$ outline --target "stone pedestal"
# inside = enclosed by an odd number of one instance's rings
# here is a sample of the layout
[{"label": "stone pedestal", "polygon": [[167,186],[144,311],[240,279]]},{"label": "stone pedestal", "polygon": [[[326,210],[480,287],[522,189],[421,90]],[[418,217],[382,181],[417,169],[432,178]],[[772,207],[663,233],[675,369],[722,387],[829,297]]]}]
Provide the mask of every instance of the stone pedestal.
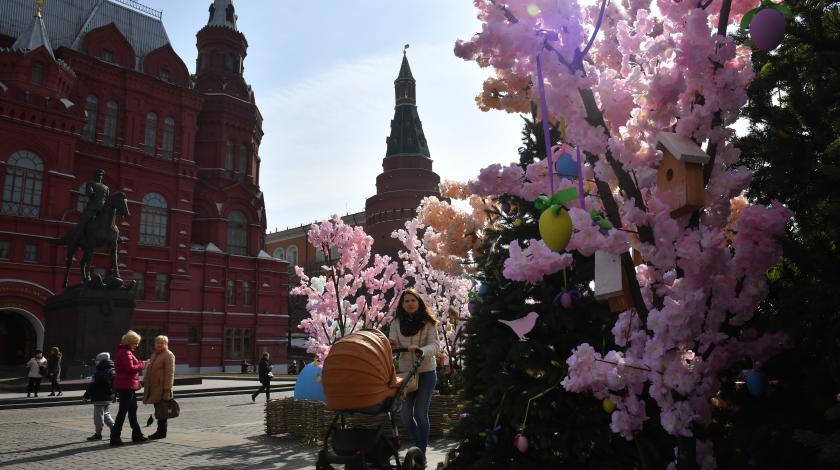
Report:
[{"label": "stone pedestal", "polygon": [[52,346],[58,346],[63,354],[63,376],[70,380],[92,374],[93,359],[99,352],[109,352],[113,356],[123,334],[129,330],[135,305],[135,290],[115,289],[87,289],[81,286],[75,286],[47,299],[44,311],[46,322],[44,346],[45,356]]}]

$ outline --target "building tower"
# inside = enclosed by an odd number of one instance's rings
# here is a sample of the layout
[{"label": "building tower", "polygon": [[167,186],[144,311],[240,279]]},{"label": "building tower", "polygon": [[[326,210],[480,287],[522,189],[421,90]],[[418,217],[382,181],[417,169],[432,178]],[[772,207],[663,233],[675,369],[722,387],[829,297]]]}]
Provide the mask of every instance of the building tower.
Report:
[{"label": "building tower", "polygon": [[398,76],[394,82],[395,92],[395,113],[391,123],[391,131],[386,140],[387,148],[383,163],[383,172],[376,177],[377,194],[367,199],[365,207],[367,231],[374,239],[373,252],[395,258],[402,245],[398,240],[391,238],[391,233],[397,229],[404,228],[404,222],[416,216],[416,209],[422,199],[428,196],[439,196],[438,184],[441,178],[432,170],[432,161],[420,118],[417,111],[415,86],[416,82],[412,75],[405,50]]}]

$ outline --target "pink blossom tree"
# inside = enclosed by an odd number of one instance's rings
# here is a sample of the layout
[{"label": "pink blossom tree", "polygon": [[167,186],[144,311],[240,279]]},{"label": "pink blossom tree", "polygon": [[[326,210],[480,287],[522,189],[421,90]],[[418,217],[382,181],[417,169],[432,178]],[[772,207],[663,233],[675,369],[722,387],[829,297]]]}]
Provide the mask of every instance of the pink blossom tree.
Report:
[{"label": "pink blossom tree", "polygon": [[[539,101],[537,67],[544,75],[545,116],[565,125],[566,140],[582,151],[585,160],[582,175],[590,184],[583,202],[568,203],[575,233],[567,249],[588,257],[599,250],[619,255],[632,307],[619,315],[612,332],[618,349],[600,352],[588,344],[580,344],[568,359],[568,374],[562,385],[571,392],[589,392],[616,405],[610,428],[631,440],[647,422],[646,402],[658,406],[659,425],[676,440],[679,468],[715,468],[712,443],[693,438],[712,418],[712,400],[720,389],[722,374],[741,361],[763,362],[782,346],[783,336],[758,331],[750,325],[759,302],[767,295],[766,271],[782,258],[776,237],[782,234],[791,212],[780,205],[756,206],[740,198],[752,175],[738,164],[739,152],[730,142],[752,75],[749,47],[737,45],[725,30],[758,4],[758,0],[657,1],[658,14],[654,14],[650,0],[624,0],[587,7],[575,1],[535,0],[476,0],[483,29],[468,41],[457,41],[455,55],[493,68],[496,75],[485,82],[479,106],[523,113],[531,101]],[[710,160],[703,166],[704,206],[674,217],[667,193],[657,183],[657,170],[662,158],[656,139],[660,131],[675,132],[702,147]],[[494,165],[483,170],[469,188],[480,197],[509,192],[528,199],[575,184],[550,175],[545,161],[527,167]],[[594,228],[589,210],[596,209],[613,225],[608,231]],[[628,251],[631,246],[640,252],[644,262],[635,268]],[[519,268],[513,275],[525,277]]]},{"label": "pink blossom tree", "polygon": [[373,240],[361,227],[349,227],[336,214],[329,219],[312,225],[308,233],[308,241],[324,258],[323,275],[308,277],[300,266],[295,266],[296,273],[300,280],[300,285],[291,290],[291,295],[306,295],[307,307],[310,317],[302,321],[300,325],[309,336],[306,343],[307,351],[313,354],[322,362],[333,343],[342,337],[362,328],[379,328],[389,322],[391,314],[387,300],[398,295],[404,287],[404,280],[398,271],[398,265],[387,256],[375,255],[371,264],[371,251]]}]

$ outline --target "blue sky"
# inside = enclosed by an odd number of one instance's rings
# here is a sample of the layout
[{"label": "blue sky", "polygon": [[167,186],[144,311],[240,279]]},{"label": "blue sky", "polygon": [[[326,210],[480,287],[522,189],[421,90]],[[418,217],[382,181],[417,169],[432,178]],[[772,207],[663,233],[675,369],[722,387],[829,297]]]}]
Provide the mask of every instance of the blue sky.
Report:
[{"label": "blue sky", "polygon": [[[294,2],[283,0],[241,0],[235,3],[239,27],[250,44],[245,62],[245,78],[254,88],[258,105],[264,117],[261,156],[261,187],[265,194],[269,231],[305,224],[339,213],[363,210],[365,199],[375,193],[375,176],[380,173],[394,104],[393,82],[399,70],[403,45],[409,42],[408,56],[417,85],[418,110],[429,143],[435,171],[444,179],[466,180],[477,175],[479,169],[494,162],[505,163],[516,160],[522,121],[518,116],[496,111],[485,113],[476,108],[474,98],[490,71],[456,58],[452,52],[455,39],[467,39],[480,28],[471,0],[359,0],[351,2],[325,1]],[[191,72],[195,72],[195,33],[206,24],[210,0],[142,0],[145,5],[163,11],[163,21],[172,44]]]}]

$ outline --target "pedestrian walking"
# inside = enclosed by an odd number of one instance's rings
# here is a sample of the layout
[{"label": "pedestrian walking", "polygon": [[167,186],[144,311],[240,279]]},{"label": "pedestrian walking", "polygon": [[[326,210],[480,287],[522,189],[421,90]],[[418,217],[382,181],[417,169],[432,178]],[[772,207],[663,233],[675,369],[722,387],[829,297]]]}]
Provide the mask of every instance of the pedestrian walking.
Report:
[{"label": "pedestrian walking", "polygon": [[133,353],[139,345],[142,336],[130,329],[122,338],[121,344],[118,348],[115,358],[115,378],[112,386],[119,396],[119,404],[117,416],[112,429],[110,441],[110,446],[118,446],[123,445],[121,438],[121,430],[127,415],[132,431],[132,442],[139,443],[149,440],[142,433],[140,426],[137,420],[137,410],[136,391],[140,388],[139,373],[145,368],[146,363],[138,359]]},{"label": "pedestrian walking", "polygon": [[273,376],[272,367],[270,361],[270,355],[268,352],[264,352],[258,365],[258,375],[261,386],[257,391],[252,394],[252,401],[255,401],[256,398],[264,389],[266,394],[266,401],[270,401],[270,381]]},{"label": "pedestrian walking", "polygon": [[407,394],[401,408],[401,418],[418,448],[425,454],[429,438],[429,410],[432,394],[436,385],[436,356],[438,352],[437,320],[417,290],[410,288],[402,292],[399,299],[395,317],[390,326],[389,339],[393,347],[406,348],[410,351],[399,355],[399,371],[404,372],[410,369],[418,349],[423,351],[423,358],[418,371],[418,387],[416,391]]},{"label": "pedestrian walking", "polygon": [[[175,356],[168,348],[168,336],[161,335],[155,338],[155,351],[149,360],[144,379],[144,386],[143,403],[156,405],[160,402],[173,399],[173,393],[175,362]],[[157,431],[147,438],[151,439],[161,439],[167,436],[168,419],[158,419]]]},{"label": "pedestrian walking", "polygon": [[48,396],[55,396],[58,390],[58,396],[62,395],[60,384],[62,354],[57,346],[53,346],[50,350],[49,354],[47,357],[47,376],[51,382],[51,392]]},{"label": "pedestrian walking", "polygon": [[89,401],[93,403],[94,409],[93,422],[94,420],[95,433],[86,439],[89,441],[101,440],[103,427],[106,426],[113,432],[114,421],[109,412],[110,405],[115,399],[115,394],[113,390],[113,384],[115,377],[115,368],[108,352],[102,352],[95,357],[95,371],[91,382],[88,386],[83,396],[83,401]]},{"label": "pedestrian walking", "polygon": [[43,356],[43,352],[40,350],[36,350],[34,356],[30,359],[26,365],[29,369],[28,374],[27,397],[28,399],[34,391],[34,397],[38,397],[38,392],[42,378],[47,375],[47,361]]}]

